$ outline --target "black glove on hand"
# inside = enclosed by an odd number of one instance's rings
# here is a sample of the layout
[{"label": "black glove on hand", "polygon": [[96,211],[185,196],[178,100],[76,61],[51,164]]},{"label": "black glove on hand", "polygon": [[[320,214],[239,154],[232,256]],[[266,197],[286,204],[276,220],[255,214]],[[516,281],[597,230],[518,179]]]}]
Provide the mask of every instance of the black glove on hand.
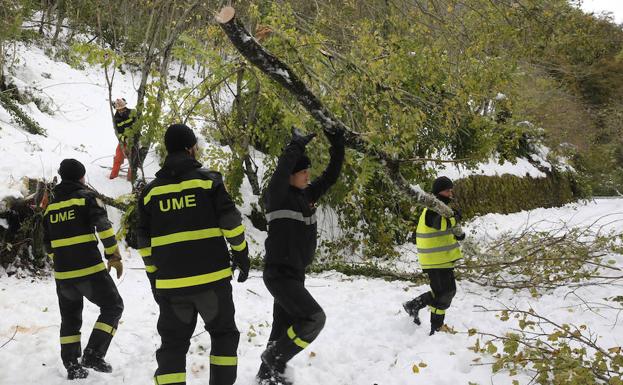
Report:
[{"label": "black glove on hand", "polygon": [[322,130],[327,138],[333,147],[343,147],[345,144],[344,131],[342,130],[336,130],[332,133],[326,130]]},{"label": "black glove on hand", "polygon": [[460,209],[456,208],[452,211],[454,211],[454,218],[455,218],[457,222],[461,222],[463,217],[462,216],[462,211]]},{"label": "black glove on hand", "polygon": [[292,127],[292,134],[291,143],[295,144],[299,146],[304,150],[306,146],[316,135],[315,133],[307,134],[309,135],[304,135],[298,128],[294,127]]},{"label": "black glove on hand", "polygon": [[232,257],[233,261],[232,266],[232,270],[239,269],[239,276],[237,281],[242,283],[246,281],[248,277],[250,266],[250,260],[248,256],[248,247],[246,247],[241,251],[232,251]]}]

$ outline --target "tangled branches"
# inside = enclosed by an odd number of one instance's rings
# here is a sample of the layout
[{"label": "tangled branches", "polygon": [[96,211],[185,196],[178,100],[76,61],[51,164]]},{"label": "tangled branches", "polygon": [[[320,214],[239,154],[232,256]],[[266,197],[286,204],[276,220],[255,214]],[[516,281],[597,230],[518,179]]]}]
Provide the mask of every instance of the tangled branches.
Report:
[{"label": "tangled branches", "polygon": [[523,310],[515,308],[491,309],[480,307],[484,312],[497,312],[501,321],[507,321],[512,318],[517,320],[518,326],[502,336],[470,329],[469,334],[478,336],[476,344],[469,349],[477,353],[492,355],[494,360],[491,364],[494,373],[504,369],[509,370],[511,376],[516,375],[520,369],[532,373],[531,383],[566,385],[583,385],[602,384],[619,385],[623,384],[623,354],[620,346],[605,348],[597,343],[598,336],[583,324],[578,326],[564,323],[559,323],[537,313],[533,309]]},{"label": "tangled branches", "polygon": [[620,251],[620,242],[623,238],[622,234],[607,233],[606,226],[613,221],[603,224],[607,216],[600,218],[588,226],[579,228],[570,228],[565,224],[549,230],[541,231],[534,230],[538,224],[528,227],[517,233],[506,233],[491,242],[465,242],[462,247],[466,258],[459,267],[462,278],[482,285],[496,288],[529,289],[534,293],[539,289],[551,289],[562,286],[585,285],[590,278],[590,284],[602,284],[622,279],[621,269],[615,266],[611,257]]}]

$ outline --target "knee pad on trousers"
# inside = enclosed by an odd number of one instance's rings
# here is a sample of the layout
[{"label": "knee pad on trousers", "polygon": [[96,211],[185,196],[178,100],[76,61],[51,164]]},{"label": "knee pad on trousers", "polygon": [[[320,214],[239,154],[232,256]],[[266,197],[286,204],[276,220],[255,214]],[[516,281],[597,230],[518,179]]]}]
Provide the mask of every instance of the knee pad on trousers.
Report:
[{"label": "knee pad on trousers", "polygon": [[440,305],[439,308],[444,310],[450,307],[452,300],[456,293],[456,289],[442,293],[435,298],[436,302]]},{"label": "knee pad on trousers", "polygon": [[124,310],[124,304],[120,296],[115,302],[107,306],[101,308],[101,315],[115,321],[115,323],[119,321],[121,317]]},{"label": "knee pad on trousers", "polygon": [[303,340],[311,342],[317,337],[320,332],[324,327],[326,320],[326,316],[323,310],[313,314],[307,319],[301,323],[301,330],[297,331],[300,336]]}]

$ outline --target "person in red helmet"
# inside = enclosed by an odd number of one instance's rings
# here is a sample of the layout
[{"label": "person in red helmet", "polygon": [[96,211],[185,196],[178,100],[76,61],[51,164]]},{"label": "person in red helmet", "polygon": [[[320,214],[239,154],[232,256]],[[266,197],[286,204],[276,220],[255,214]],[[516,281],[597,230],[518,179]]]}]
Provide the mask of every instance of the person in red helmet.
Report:
[{"label": "person in red helmet", "polygon": [[[138,137],[129,138],[128,135],[130,129],[134,124],[136,120],[136,116],[135,111],[127,107],[127,101],[123,98],[118,98],[112,103],[115,109],[114,120],[116,135],[119,141],[116,150],[113,162],[112,170],[109,177],[111,179],[117,178],[121,167],[126,157],[129,157],[130,165],[127,176],[127,180],[131,180],[133,168],[131,163],[134,157],[132,154],[134,153],[133,148],[136,147]],[[129,142],[131,138],[132,143]]]}]

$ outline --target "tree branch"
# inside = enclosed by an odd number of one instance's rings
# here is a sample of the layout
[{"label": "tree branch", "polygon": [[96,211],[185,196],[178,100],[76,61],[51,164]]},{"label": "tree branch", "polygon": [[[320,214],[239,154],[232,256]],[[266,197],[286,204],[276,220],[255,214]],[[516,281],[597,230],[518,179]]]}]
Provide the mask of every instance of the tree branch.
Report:
[{"label": "tree branch", "polygon": [[235,9],[226,5],[216,17],[216,20],[237,50],[249,61],[273,80],[289,91],[320,125],[325,132],[330,133],[340,132],[344,133],[346,147],[375,158],[388,168],[390,178],[400,191],[418,204],[433,210],[444,216],[449,217],[453,215],[452,209],[431,195],[411,186],[400,173],[398,159],[391,155],[373,148],[363,139],[361,134],[354,131],[333,115],[287,65],[271,53],[264,49],[235,16]]}]

